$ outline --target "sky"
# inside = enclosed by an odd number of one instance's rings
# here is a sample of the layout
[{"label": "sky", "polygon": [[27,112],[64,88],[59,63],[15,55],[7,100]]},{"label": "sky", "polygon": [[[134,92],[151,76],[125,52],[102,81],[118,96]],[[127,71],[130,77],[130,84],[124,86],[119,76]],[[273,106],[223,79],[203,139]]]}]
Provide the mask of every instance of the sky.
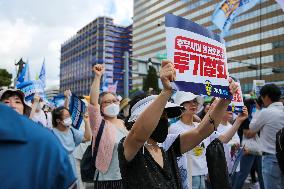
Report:
[{"label": "sky", "polygon": [[15,62],[21,58],[29,63],[30,71],[33,80],[38,72],[39,74],[43,61],[45,58],[47,84],[47,88],[54,86],[59,85],[60,48],[61,44],[77,33],[77,31],[99,16],[106,16],[114,18],[114,23],[127,26],[132,23],[133,11],[133,0],[47,0],[0,0],[0,68],[7,69],[15,78],[16,73]]}]

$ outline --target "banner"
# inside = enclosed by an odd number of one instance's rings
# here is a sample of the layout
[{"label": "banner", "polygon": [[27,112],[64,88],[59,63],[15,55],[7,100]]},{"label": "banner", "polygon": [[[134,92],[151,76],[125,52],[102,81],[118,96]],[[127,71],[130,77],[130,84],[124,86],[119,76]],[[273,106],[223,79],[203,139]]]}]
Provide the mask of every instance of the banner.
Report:
[{"label": "banner", "polygon": [[239,87],[238,91],[235,93],[231,102],[229,105],[227,110],[230,111],[237,113],[242,112],[242,109],[244,105],[242,92],[240,83],[239,82],[235,82]]},{"label": "banner", "polygon": [[116,93],[117,89],[118,82],[117,80],[114,84],[110,85],[108,85],[108,92],[115,93]]},{"label": "banner", "polygon": [[260,0],[223,0],[217,7],[213,14],[212,19],[212,21],[222,32],[224,34],[229,30],[232,24],[237,16],[245,12],[255,6]]},{"label": "banner", "polygon": [[255,93],[255,94],[257,97],[260,96],[260,92],[259,94],[261,88],[265,85],[265,80],[253,80],[253,90]]},{"label": "banner", "polygon": [[25,95],[25,100],[27,101],[31,101],[33,98],[35,94],[37,94],[42,98],[44,99],[45,97],[44,89],[41,81],[28,81],[17,85],[17,89],[20,89]]},{"label": "banner", "polygon": [[229,90],[228,73],[225,44],[224,46],[223,41],[218,35],[195,23],[180,17],[175,16],[171,14],[166,14],[166,36],[167,58],[173,62],[176,70],[176,80],[173,85],[175,89],[183,91],[191,92],[198,95],[214,96],[224,98],[230,98]]},{"label": "banner", "polygon": [[72,125],[75,129],[79,129],[83,119],[84,114],[86,111],[86,106],[84,102],[78,97],[75,95],[73,93],[70,99],[69,106],[69,113],[70,111],[72,121]]}]

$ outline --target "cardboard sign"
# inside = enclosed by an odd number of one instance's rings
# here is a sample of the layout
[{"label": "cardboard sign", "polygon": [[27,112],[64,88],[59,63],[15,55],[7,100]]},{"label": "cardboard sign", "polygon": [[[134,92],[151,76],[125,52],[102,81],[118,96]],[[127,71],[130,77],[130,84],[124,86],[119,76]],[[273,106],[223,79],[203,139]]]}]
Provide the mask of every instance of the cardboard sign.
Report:
[{"label": "cardboard sign", "polygon": [[242,109],[244,105],[242,92],[240,83],[236,82],[236,83],[239,87],[238,91],[234,94],[233,98],[229,106],[228,105],[228,110],[236,113],[242,112]]},{"label": "cardboard sign", "polygon": [[81,124],[82,123],[84,114],[86,110],[86,106],[84,102],[79,98],[75,95],[73,93],[70,99],[69,106],[69,111],[71,115],[72,122],[72,126],[76,129],[79,129]]},{"label": "cardboard sign", "polygon": [[253,89],[256,95],[256,96],[260,96],[259,91],[260,93],[260,89],[265,85],[265,80],[253,80]]},{"label": "cardboard sign", "polygon": [[177,75],[176,80],[174,83],[174,87],[178,90],[190,92],[199,95],[203,95],[214,96],[224,98],[230,98],[228,76],[228,72],[225,46],[222,39],[217,35],[197,24],[183,18],[168,14],[166,17],[166,34],[167,56],[174,64]]}]

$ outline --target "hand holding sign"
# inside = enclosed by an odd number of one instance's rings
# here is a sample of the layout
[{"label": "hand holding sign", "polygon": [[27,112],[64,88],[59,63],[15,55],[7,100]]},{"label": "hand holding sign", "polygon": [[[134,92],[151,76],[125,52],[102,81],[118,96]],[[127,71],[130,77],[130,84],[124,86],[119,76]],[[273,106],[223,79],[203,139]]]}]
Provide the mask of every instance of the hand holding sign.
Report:
[{"label": "hand holding sign", "polygon": [[248,111],[246,106],[243,106],[242,112],[240,113],[239,114],[237,118],[237,120],[241,121],[242,122],[248,118]]},{"label": "hand holding sign", "polygon": [[163,60],[162,65],[160,72],[160,78],[162,82],[163,86],[165,90],[171,90],[172,88],[172,87],[170,82],[174,81],[176,77],[176,73],[173,63],[169,61],[164,61]]},{"label": "hand holding sign", "polygon": [[235,82],[234,81],[232,78],[229,78],[229,87],[230,93],[234,96],[237,92],[239,89],[239,85]]},{"label": "hand holding sign", "polygon": [[105,68],[103,64],[97,64],[93,66],[93,70],[95,74],[95,75],[100,77],[104,74],[105,70]]},{"label": "hand holding sign", "polygon": [[71,90],[67,89],[69,90],[65,90],[64,92],[64,96],[67,98],[70,98],[72,95]]},{"label": "hand holding sign", "polygon": [[89,120],[89,116],[87,111],[84,115],[83,120],[84,118],[84,122],[90,121]]},{"label": "hand holding sign", "polygon": [[40,97],[37,92],[34,96],[33,101],[34,99],[34,103],[39,103],[41,98]]}]

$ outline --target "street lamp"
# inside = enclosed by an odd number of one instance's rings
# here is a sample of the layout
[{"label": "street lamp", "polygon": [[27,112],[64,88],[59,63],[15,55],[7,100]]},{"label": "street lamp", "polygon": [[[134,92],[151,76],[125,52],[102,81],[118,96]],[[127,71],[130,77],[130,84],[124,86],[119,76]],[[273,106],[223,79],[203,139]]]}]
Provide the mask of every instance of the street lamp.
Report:
[{"label": "street lamp", "polygon": [[[129,58],[129,53],[130,52],[126,51],[124,53],[124,71],[123,69],[124,75],[124,98],[129,97],[129,71],[130,73],[129,66],[129,60],[135,61],[141,63],[147,64],[147,69],[149,69],[149,66],[156,65],[161,65],[159,64],[161,63],[152,61],[152,58],[148,58],[148,60],[141,59],[130,57]],[[148,74],[137,72],[131,70],[131,73],[134,74],[138,74],[139,76],[144,75],[144,76]]]}]

